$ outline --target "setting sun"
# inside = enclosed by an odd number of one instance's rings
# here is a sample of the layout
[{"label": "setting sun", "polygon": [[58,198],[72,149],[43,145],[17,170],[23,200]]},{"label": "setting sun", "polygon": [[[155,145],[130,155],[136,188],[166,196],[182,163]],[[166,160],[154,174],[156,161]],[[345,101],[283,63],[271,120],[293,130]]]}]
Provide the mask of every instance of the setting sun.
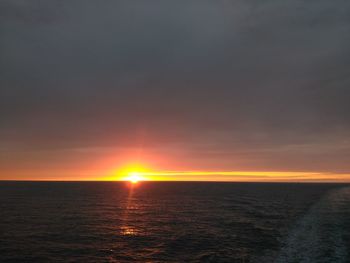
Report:
[{"label": "setting sun", "polygon": [[152,176],[148,176],[151,174],[149,169],[142,165],[137,163],[133,163],[118,168],[111,171],[110,175],[106,176],[104,180],[121,181],[126,181],[130,182],[134,184],[140,181],[148,181],[153,179]]},{"label": "setting sun", "polygon": [[139,183],[137,182],[142,181],[146,179],[140,174],[142,173],[136,172],[130,172],[127,178],[125,179],[128,181],[129,181],[134,184]]}]

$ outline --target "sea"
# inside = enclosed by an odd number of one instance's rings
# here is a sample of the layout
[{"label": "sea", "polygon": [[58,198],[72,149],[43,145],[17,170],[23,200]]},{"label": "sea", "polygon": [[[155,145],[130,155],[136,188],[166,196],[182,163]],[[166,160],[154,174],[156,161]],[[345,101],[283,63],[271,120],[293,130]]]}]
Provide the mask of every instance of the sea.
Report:
[{"label": "sea", "polygon": [[140,182],[136,184],[121,182],[20,182],[2,181],[0,185],[0,262],[84,262],[246,262],[268,263],[337,262],[350,262],[350,185],[344,184],[306,183],[224,183],[202,182]]}]

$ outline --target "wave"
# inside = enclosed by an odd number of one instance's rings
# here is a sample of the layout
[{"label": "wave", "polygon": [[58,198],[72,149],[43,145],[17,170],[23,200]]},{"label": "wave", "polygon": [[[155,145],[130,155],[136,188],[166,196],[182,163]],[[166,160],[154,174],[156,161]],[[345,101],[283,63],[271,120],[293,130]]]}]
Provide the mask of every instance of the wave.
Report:
[{"label": "wave", "polygon": [[346,187],[330,191],[327,195],[314,205],[310,209],[300,221],[296,225],[287,238],[274,263],[288,263],[296,262],[300,263],[315,262],[336,262],[340,263],[345,262],[349,262],[347,247],[347,243],[349,239],[350,205],[350,187]]}]

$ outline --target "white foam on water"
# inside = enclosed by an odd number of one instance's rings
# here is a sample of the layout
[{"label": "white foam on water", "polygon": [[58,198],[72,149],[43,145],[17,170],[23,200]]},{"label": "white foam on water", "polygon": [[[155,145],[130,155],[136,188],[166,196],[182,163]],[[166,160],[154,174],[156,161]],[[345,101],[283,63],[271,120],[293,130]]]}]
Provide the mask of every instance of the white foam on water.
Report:
[{"label": "white foam on water", "polygon": [[332,190],[316,204],[312,206],[305,216],[300,220],[289,234],[274,263],[292,263],[331,262],[340,263],[349,261],[347,248],[343,241],[344,231],[344,225],[350,217],[350,187],[346,187],[340,189]]}]

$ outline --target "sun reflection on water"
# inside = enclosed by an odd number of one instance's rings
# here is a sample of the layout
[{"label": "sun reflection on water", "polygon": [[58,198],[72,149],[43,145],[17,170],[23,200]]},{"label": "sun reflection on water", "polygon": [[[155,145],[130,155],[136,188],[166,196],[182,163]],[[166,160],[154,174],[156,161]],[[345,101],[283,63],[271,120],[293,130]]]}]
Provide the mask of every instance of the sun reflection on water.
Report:
[{"label": "sun reflection on water", "polygon": [[120,227],[120,234],[124,236],[136,236],[141,234],[139,230],[137,228],[129,226],[128,226],[125,225]]},{"label": "sun reflection on water", "polygon": [[138,203],[137,204],[137,199],[134,198],[134,193],[136,186],[137,185],[132,184],[129,186],[129,190],[128,195],[126,200],[126,204],[124,210],[124,212],[121,219],[120,234],[124,236],[136,236],[141,234],[141,230],[135,226],[130,225],[130,216],[136,211],[140,209],[140,207]]}]

